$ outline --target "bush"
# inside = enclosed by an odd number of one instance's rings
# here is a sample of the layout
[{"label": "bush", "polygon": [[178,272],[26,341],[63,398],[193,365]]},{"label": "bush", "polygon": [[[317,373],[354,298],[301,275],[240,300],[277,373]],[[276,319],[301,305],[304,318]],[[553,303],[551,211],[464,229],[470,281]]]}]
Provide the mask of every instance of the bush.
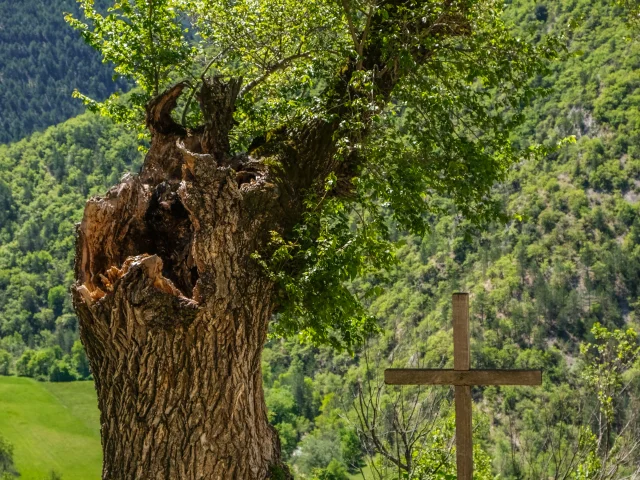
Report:
[{"label": "bush", "polygon": [[62,350],[58,347],[53,347],[40,350],[36,350],[28,364],[28,376],[42,380],[48,379],[51,371],[56,361],[61,359],[62,355]]},{"label": "bush", "polygon": [[628,186],[628,182],[627,173],[622,169],[619,160],[611,160],[597,167],[591,174],[589,180],[593,188],[599,191],[613,192],[614,190],[625,190]]},{"label": "bush", "polygon": [[362,459],[363,455],[361,446],[361,442],[354,430],[346,430],[341,432],[340,441],[342,454],[345,462],[351,472],[357,471],[357,468],[362,465]]},{"label": "bush", "polygon": [[274,426],[278,432],[281,444],[282,449],[286,456],[289,456],[293,452],[297,445],[298,439],[298,433],[295,427],[290,423],[283,422],[274,425]]},{"label": "bush", "polygon": [[314,470],[313,475],[313,480],[348,480],[350,478],[346,469],[339,461],[333,459],[325,469],[318,469]]},{"label": "bush", "polygon": [[31,349],[26,349],[17,361],[15,366],[17,375],[19,376],[23,376],[27,377],[31,376],[29,368],[29,364],[31,360],[35,353],[35,351]]},{"label": "bush", "polygon": [[55,286],[48,291],[48,302],[49,308],[53,311],[55,316],[57,317],[61,315],[63,311],[65,301],[68,295],[67,287],[62,286]]},{"label": "bush", "polygon": [[68,382],[77,380],[77,374],[73,368],[66,359],[55,361],[50,370],[49,377],[49,381],[54,382]]},{"label": "bush", "polygon": [[286,422],[292,420],[295,416],[296,402],[290,390],[283,387],[277,386],[268,390],[266,400],[265,398],[268,411],[269,421],[275,424]]},{"label": "bush", "polygon": [[551,232],[555,227],[562,215],[560,212],[549,209],[546,209],[540,214],[539,219],[539,223],[546,233]]},{"label": "bush", "polygon": [[[49,380],[51,374],[57,362],[61,360],[63,356],[59,346],[37,350],[26,349],[16,363],[16,372],[19,376],[23,376],[35,378],[39,380]],[[63,375],[60,370],[58,370],[58,374]],[[74,369],[70,367],[72,371]]]},{"label": "bush", "polygon": [[293,454],[293,462],[300,472],[307,475],[326,470],[333,461],[337,461],[342,464],[341,457],[340,440],[334,431],[322,431],[317,430],[310,434],[305,436],[299,445],[299,449]]},{"label": "bush", "polygon": [[11,354],[7,351],[3,349],[0,349],[0,374],[5,376],[10,375],[10,373],[12,358]]},{"label": "bush", "polygon": [[9,443],[4,438],[0,436],[0,479],[4,480],[4,478],[10,478],[15,475],[17,475],[17,471],[15,469],[13,459],[13,446]]}]

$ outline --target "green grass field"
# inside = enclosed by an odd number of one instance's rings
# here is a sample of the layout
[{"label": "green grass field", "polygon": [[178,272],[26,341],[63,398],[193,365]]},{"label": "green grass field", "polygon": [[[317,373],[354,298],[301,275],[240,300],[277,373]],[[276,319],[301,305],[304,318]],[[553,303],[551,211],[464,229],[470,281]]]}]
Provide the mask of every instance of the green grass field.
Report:
[{"label": "green grass field", "polygon": [[96,480],[100,478],[101,468],[101,452],[99,428],[99,413],[97,408],[95,391],[92,382],[51,383],[39,382],[27,378],[7,377],[0,377],[0,434],[14,445],[14,458],[21,480],[44,480],[52,470],[61,475],[63,480]]}]

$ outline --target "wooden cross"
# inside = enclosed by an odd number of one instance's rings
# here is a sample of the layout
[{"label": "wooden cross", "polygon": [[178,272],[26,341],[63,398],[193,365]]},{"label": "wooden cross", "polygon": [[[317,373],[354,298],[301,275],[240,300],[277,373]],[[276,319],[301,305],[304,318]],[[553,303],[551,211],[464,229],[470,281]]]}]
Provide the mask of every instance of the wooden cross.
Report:
[{"label": "wooden cross", "polygon": [[455,385],[455,394],[457,465],[457,480],[472,480],[473,472],[472,424],[472,408],[471,385],[541,385],[542,375],[540,370],[480,370],[470,369],[469,299],[467,293],[454,293],[453,299],[454,369],[385,369],[385,383],[393,385]]}]

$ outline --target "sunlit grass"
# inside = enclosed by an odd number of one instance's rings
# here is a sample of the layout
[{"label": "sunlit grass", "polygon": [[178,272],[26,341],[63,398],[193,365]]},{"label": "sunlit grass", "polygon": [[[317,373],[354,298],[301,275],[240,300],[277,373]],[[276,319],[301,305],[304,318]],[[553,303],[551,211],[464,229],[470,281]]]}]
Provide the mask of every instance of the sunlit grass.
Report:
[{"label": "sunlit grass", "polygon": [[41,383],[28,378],[0,377],[0,434],[14,445],[14,460],[20,475],[20,480],[43,480],[52,470],[61,475],[63,480],[92,480],[100,478],[101,468],[101,452],[99,428],[99,418],[94,387],[92,382],[51,383]]}]

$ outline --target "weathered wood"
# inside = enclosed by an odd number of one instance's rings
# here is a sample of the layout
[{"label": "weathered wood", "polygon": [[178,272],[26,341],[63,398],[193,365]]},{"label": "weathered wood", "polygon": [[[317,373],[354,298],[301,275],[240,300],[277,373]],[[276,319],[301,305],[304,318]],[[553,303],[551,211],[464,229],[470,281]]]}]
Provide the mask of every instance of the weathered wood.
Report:
[{"label": "weathered wood", "polygon": [[457,478],[460,480],[472,480],[473,474],[473,458],[472,435],[472,407],[471,386],[455,386],[456,433],[456,450]]},{"label": "weathered wood", "polygon": [[[471,386],[455,386],[456,428],[456,458],[458,479],[467,480],[472,480],[473,472],[472,425],[472,411]],[[454,369],[455,373],[467,374],[470,368],[470,342],[468,293],[455,293],[452,298],[453,316],[454,360]]]},{"label": "weathered wood", "polygon": [[454,370],[469,370],[470,366],[470,347],[468,294],[464,293],[455,293],[453,296],[453,324],[454,346]]},{"label": "weathered wood", "polygon": [[485,385],[540,385],[542,381],[541,371],[537,370],[470,370],[466,371],[449,369],[386,369],[385,374],[385,383],[392,385],[451,385],[462,386]]}]

